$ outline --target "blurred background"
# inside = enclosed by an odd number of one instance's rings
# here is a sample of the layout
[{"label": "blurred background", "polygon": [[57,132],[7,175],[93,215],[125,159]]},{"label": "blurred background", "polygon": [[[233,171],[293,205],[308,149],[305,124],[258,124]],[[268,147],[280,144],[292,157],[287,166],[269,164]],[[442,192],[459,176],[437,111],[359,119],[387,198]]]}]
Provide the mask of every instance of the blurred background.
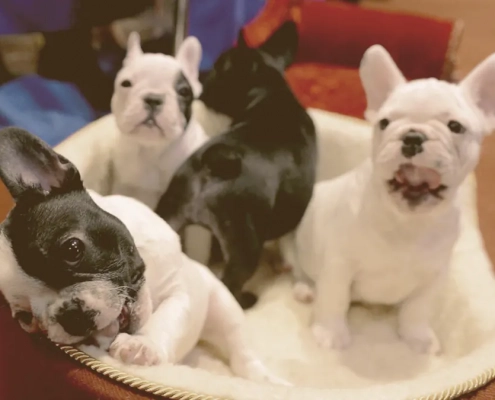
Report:
[{"label": "blurred background", "polygon": [[[457,81],[483,59],[495,50],[495,0],[103,0],[0,0],[0,126],[15,125],[28,129],[52,145],[56,145],[83,126],[109,112],[115,74],[121,66],[128,34],[134,30],[140,33],[145,51],[172,54],[185,35],[197,36],[203,46],[202,77],[206,74],[220,53],[234,45],[239,29],[244,29],[249,45],[259,45],[284,19],[291,18],[298,23],[300,46],[295,64],[287,72],[287,80],[303,105],[363,119],[365,101],[357,70],[362,53],[370,44],[379,43],[386,47],[409,79],[428,77]],[[495,259],[495,189],[490,179],[495,168],[495,140],[492,135],[486,142],[478,172],[479,182],[480,221],[490,255]]]},{"label": "blurred background", "polygon": [[264,5],[264,0],[178,0],[0,0],[0,126],[17,125],[32,131],[54,146],[69,135],[96,118],[108,112],[115,74],[122,64],[128,33],[134,30],[141,34],[144,51],[173,54],[175,42],[180,41],[184,34],[196,35],[202,43],[204,54],[201,66],[202,70],[208,70],[219,53],[232,45],[240,28],[254,17]]},{"label": "blurred background", "polygon": [[[273,9],[289,9],[301,4],[321,1],[253,0],[37,0],[0,0],[0,126],[17,125],[33,131],[53,146],[86,124],[108,112],[114,77],[121,65],[128,33],[133,30],[140,32],[145,51],[173,54],[175,45],[186,35],[194,35],[201,41],[204,53],[201,68],[204,73],[208,71],[219,54],[234,44],[238,31],[264,13],[264,17],[277,14]],[[361,8],[389,11],[403,15],[408,13],[453,20],[462,20],[463,33],[456,53],[455,68],[450,77],[461,77],[483,58],[495,49],[495,24],[490,20],[495,13],[495,0],[330,0],[325,3],[351,3],[354,14],[359,15]],[[349,23],[338,21],[343,27],[334,26],[332,30],[333,37],[321,41],[320,53],[328,51],[326,41],[344,43],[369,24],[362,21],[374,17],[363,14],[362,19],[351,17]],[[401,35],[407,34],[412,27],[405,26]],[[263,34],[263,27],[261,23],[258,30]]]}]

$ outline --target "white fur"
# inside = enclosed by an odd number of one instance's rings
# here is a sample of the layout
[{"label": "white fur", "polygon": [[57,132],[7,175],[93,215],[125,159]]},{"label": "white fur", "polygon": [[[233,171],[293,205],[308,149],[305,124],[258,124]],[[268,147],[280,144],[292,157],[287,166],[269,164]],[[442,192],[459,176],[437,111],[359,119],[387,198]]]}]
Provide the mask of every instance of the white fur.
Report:
[{"label": "white fur", "polygon": [[[162,54],[143,53],[140,46],[138,33],[132,33],[129,38],[127,55],[123,67],[116,77],[114,92],[112,99],[112,109],[120,134],[112,153],[112,167],[113,182],[112,193],[126,195],[139,199],[151,208],[155,207],[160,197],[166,190],[170,180],[178,167],[198,148],[208,139],[201,126],[192,117],[184,131],[186,121],[185,117],[180,111],[177,95],[174,85],[181,71],[192,86],[194,96],[198,96],[202,90],[198,79],[199,65],[201,58],[201,45],[195,37],[189,37],[182,43],[175,58]],[[163,105],[155,117],[156,125],[142,123],[148,118],[149,114],[143,99],[149,95],[157,96],[163,100]],[[131,82],[131,87],[121,87],[124,80]]]},{"label": "white fur", "polygon": [[[482,97],[480,89],[491,83],[491,76],[495,75],[495,55],[486,61],[458,86],[433,79],[420,80],[407,83],[389,55],[381,46],[373,46],[365,54],[360,71],[368,102],[367,117],[374,125],[372,156],[360,166],[339,178],[316,184],[313,198],[303,219],[295,233],[289,235],[281,241],[286,260],[293,265],[296,282],[314,282],[316,290],[311,329],[318,344],[323,347],[341,349],[349,346],[352,338],[347,319],[350,303],[354,301],[398,306],[398,334],[415,350],[422,353],[439,353],[440,345],[431,326],[431,318],[436,297],[445,279],[455,243],[458,237],[460,213],[457,202],[458,188],[477,163],[482,139],[489,131],[490,114],[495,113],[495,94],[490,97],[483,91],[483,101],[475,100]],[[442,183],[449,187],[443,194],[443,201],[429,196],[428,200],[411,209],[400,193],[390,193],[386,183],[404,162],[411,162],[417,166],[432,168],[440,172]],[[409,161],[401,153],[401,136],[411,128],[424,133],[429,140],[423,145],[424,151]],[[468,130],[463,134],[455,134],[449,131],[447,123],[452,120],[460,121]],[[382,130],[377,122],[385,117],[390,120],[389,126]],[[295,295],[301,298],[301,283],[295,289]]]},{"label": "white fur", "polygon": [[104,197],[90,190],[90,195],[101,208],[119,218],[129,229],[146,267],[144,287],[140,291],[133,312],[141,315],[135,334],[120,333],[115,337],[119,326],[115,323],[121,311],[124,299],[107,293],[115,289],[111,284],[104,281],[79,283],[59,292],[48,288],[37,280],[26,275],[18,265],[6,236],[0,234],[0,252],[3,262],[0,271],[0,290],[10,304],[13,316],[18,311],[29,311],[35,316],[32,326],[21,326],[30,333],[43,331],[52,341],[67,344],[80,342],[83,338],[68,335],[55,320],[57,312],[67,298],[63,292],[67,291],[71,300],[76,296],[83,300],[84,307],[100,311],[94,322],[100,331],[94,336],[102,346],[109,346],[109,354],[126,364],[153,365],[164,363],[175,364],[183,360],[197,344],[200,339],[212,344],[228,359],[233,374],[253,381],[289,384],[271,373],[252,351],[245,337],[243,311],[228,290],[213,274],[208,268],[190,259],[182,252],[179,237],[166,223],[144,204],[132,198],[118,195]]},{"label": "white fur", "polygon": [[[290,388],[279,386],[258,384],[233,377],[230,369],[217,354],[201,344],[184,360],[185,365],[163,365],[150,367],[123,364],[95,347],[83,347],[84,351],[115,368],[150,381],[197,393],[203,393],[215,397],[242,400],[264,399],[269,400],[291,399],[304,400],[316,399],[329,400],[410,400],[448,389],[451,393],[459,391],[454,386],[486,375],[487,369],[495,367],[495,316],[493,312],[495,301],[495,282],[490,261],[485,251],[477,220],[476,181],[472,175],[464,184],[460,196],[462,212],[462,234],[456,245],[446,289],[440,293],[439,309],[434,318],[434,328],[443,347],[443,353],[438,357],[429,357],[412,352],[404,342],[398,339],[396,332],[396,315],[370,308],[352,307],[350,311],[350,327],[353,334],[353,346],[342,352],[322,351],[316,344],[308,328],[311,306],[297,302],[292,296],[289,275],[275,278],[263,268],[253,285],[261,296],[257,306],[246,313],[246,333],[257,352],[270,369],[297,385]],[[318,170],[319,179],[327,179],[338,176],[359,164],[370,154],[371,125],[364,121],[311,108],[309,112],[316,126],[321,153]],[[72,161],[79,169],[87,187],[107,193],[109,153],[118,134],[113,115],[109,115],[84,128],[58,146],[56,150]]]},{"label": "white fur", "polygon": [[110,354],[128,364],[153,365],[160,363],[178,363],[194,348],[200,339],[204,340],[218,347],[226,356],[234,373],[245,378],[265,382],[284,383],[269,372],[251,351],[246,341],[243,328],[244,318],[242,310],[228,290],[212,273],[208,268],[190,259],[182,252],[178,235],[148,207],[132,198],[116,195],[104,197],[90,191],[91,196],[99,206],[121,220],[129,230],[146,265],[145,275],[147,287],[151,296],[152,310],[151,316],[135,334],[131,335],[120,333],[110,347]]}]

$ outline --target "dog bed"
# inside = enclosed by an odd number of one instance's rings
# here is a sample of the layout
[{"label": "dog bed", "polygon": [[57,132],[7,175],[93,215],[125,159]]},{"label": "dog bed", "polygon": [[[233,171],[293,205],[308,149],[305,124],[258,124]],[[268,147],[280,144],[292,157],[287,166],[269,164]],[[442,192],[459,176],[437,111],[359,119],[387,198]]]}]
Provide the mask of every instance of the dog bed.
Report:
[{"label": "dog bed", "polygon": [[[451,399],[480,387],[495,377],[495,314],[492,310],[495,303],[495,283],[490,262],[486,254],[478,226],[476,203],[476,180],[471,175],[461,188],[462,234],[456,246],[448,282],[436,311],[434,327],[445,351],[438,357],[417,355],[398,339],[395,328],[396,320],[393,310],[379,308],[369,309],[354,307],[349,311],[354,343],[348,350],[341,352],[322,351],[314,344],[308,328],[311,306],[298,303],[293,299],[289,275],[274,276],[269,268],[261,268],[253,283],[260,295],[259,305],[247,312],[246,327],[255,349],[271,369],[294,383],[294,387],[266,385],[246,381],[232,376],[226,364],[215,356],[214,350],[199,345],[180,366],[139,367],[122,365],[96,348],[62,346],[62,350],[103,375],[154,394],[175,399],[211,399],[266,400],[285,399],[362,400]],[[320,142],[319,179],[327,179],[340,174],[357,165],[369,152],[371,129],[364,121],[312,109],[310,113],[316,125]],[[59,145],[56,150],[71,160],[80,170],[87,187],[108,194],[109,168],[109,153],[117,132],[113,117],[107,116],[86,127]]]}]

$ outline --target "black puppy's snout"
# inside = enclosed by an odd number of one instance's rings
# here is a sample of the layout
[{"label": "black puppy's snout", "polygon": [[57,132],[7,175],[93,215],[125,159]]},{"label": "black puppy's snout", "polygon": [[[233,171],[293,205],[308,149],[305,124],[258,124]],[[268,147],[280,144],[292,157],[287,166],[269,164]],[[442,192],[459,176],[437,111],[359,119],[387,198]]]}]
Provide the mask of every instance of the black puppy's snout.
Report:
[{"label": "black puppy's snout", "polygon": [[147,108],[151,110],[155,110],[159,108],[163,103],[164,102],[162,97],[161,96],[153,95],[149,95],[145,97],[144,96],[143,100]]},{"label": "black puppy's snout", "polygon": [[94,320],[97,314],[97,312],[93,310],[84,310],[79,302],[67,302],[61,307],[56,316],[56,320],[69,335],[79,337],[85,337],[92,333],[97,328]]},{"label": "black puppy's snout", "polygon": [[423,143],[427,140],[426,136],[422,133],[417,131],[411,130],[405,134],[402,138],[403,145],[402,146],[402,154],[407,158],[411,158],[416,155],[423,151]]}]

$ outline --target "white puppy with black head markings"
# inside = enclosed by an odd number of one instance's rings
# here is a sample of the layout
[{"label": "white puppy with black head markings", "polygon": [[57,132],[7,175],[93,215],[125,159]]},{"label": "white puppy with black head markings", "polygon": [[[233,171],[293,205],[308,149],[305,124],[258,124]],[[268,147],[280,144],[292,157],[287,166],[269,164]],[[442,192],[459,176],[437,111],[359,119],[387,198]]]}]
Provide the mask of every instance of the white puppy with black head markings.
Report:
[{"label": "white puppy with black head markings", "polygon": [[127,54],[122,67],[117,75],[111,105],[120,134],[112,156],[113,193],[133,197],[154,208],[176,170],[184,160],[206,141],[207,137],[201,125],[192,117],[192,101],[201,93],[202,88],[198,78],[202,50],[200,43],[195,37],[187,37],[181,45],[175,57],[156,53],[142,53],[139,35],[134,32],[129,36]]},{"label": "white puppy with black head markings", "polygon": [[312,201],[298,229],[283,239],[281,244],[286,261],[293,266],[296,280],[293,293],[301,300],[314,302],[311,330],[319,345],[326,348],[343,349],[351,343],[351,334],[348,327],[347,314],[351,302],[375,303],[398,306],[398,334],[415,350],[422,353],[437,353],[442,349],[430,324],[435,297],[448,271],[449,262],[459,231],[460,212],[456,200],[459,187],[477,165],[482,140],[495,126],[495,54],[477,66],[459,85],[433,79],[424,79],[407,82],[385,49],[377,45],[367,49],[361,64],[360,72],[367,99],[366,117],[373,125],[372,154],[362,165],[338,178],[317,184]]},{"label": "white puppy with black head markings", "polygon": [[118,195],[102,196],[85,189],[78,170],[69,160],[57,153],[41,140],[28,132],[17,128],[0,129],[0,177],[17,203],[0,226],[0,291],[9,303],[14,317],[25,331],[32,333],[41,332],[53,341],[62,344],[96,343],[109,350],[110,354],[127,364],[150,365],[180,362],[196,345],[200,339],[213,344],[226,356],[234,374],[247,379],[264,382],[286,383],[271,374],[250,348],[245,337],[243,311],[229,291],[208,268],[188,258],[181,250],[179,238],[169,225],[142,203],[132,198]]}]

